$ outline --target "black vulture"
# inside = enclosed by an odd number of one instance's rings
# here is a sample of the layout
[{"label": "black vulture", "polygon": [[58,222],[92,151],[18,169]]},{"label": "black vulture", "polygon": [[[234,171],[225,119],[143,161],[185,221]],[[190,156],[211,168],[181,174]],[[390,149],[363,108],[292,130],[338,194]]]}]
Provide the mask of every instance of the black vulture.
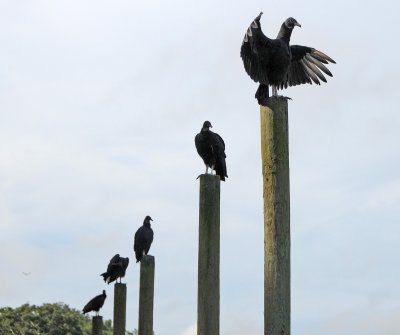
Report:
[{"label": "black vulture", "polygon": [[92,299],[84,306],[83,310],[83,314],[85,314],[91,311],[95,311],[97,316],[100,309],[101,309],[105,301],[106,297],[106,292],[104,289],[102,294],[97,296]]},{"label": "black vulture", "polygon": [[139,228],[135,234],[134,239],[134,250],[137,262],[140,262],[143,256],[148,254],[150,248],[153,240],[154,235],[153,231],[151,227],[150,221],[153,221],[151,217],[150,216],[146,216],[144,220],[143,225]]},{"label": "black vulture", "polygon": [[107,267],[107,271],[101,274],[101,276],[103,276],[104,281],[108,284],[120,278],[120,282],[121,282],[121,278],[125,276],[125,273],[127,268],[129,264],[129,259],[127,256],[126,258],[122,257],[121,258],[119,254],[116,254],[110,261]]},{"label": "black vulture", "polygon": [[251,24],[246,33],[242,43],[240,55],[243,61],[245,69],[249,76],[256,82],[260,83],[259,87],[255,95],[260,105],[266,105],[269,97],[269,86],[272,86],[272,90],[273,96],[277,96],[277,89],[281,89],[307,83],[311,84],[314,83],[320,85],[320,80],[326,82],[324,75],[333,76],[324,64],[335,63],[335,61],[325,54],[313,48],[299,45],[289,45],[291,35],[295,26],[302,27],[295,19],[291,17],[284,21],[276,39],[271,39],[264,35],[261,29],[260,20],[262,11]]},{"label": "black vulture", "polygon": [[212,126],[209,121],[205,121],[201,130],[195,137],[195,145],[198,153],[203,160],[206,167],[206,173],[207,175],[209,166],[213,171],[214,169],[216,173],[220,178],[220,180],[225,181],[225,177],[228,177],[225,159],[226,158],[225,149],[225,144],[223,140],[220,135],[211,131]]}]

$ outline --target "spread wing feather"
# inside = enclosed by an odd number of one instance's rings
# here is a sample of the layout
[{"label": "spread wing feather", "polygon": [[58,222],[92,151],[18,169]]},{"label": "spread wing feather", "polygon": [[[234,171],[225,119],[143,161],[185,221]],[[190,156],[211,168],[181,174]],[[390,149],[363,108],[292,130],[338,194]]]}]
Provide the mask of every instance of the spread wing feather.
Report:
[{"label": "spread wing feather", "polygon": [[281,88],[286,88],[289,86],[294,86],[307,83],[311,84],[313,83],[320,85],[320,81],[327,82],[324,74],[332,77],[332,74],[324,64],[336,63],[334,60],[322,52],[313,48],[304,46],[294,45],[291,47],[292,59],[286,77],[279,86]]},{"label": "spread wing feather", "polygon": [[268,84],[268,80],[266,70],[267,65],[270,58],[271,48],[269,48],[272,40],[265,36],[261,29],[260,20],[262,13],[262,11],[253,21],[247,30],[242,43],[240,55],[243,61],[246,72],[255,82],[259,82],[264,84]]}]

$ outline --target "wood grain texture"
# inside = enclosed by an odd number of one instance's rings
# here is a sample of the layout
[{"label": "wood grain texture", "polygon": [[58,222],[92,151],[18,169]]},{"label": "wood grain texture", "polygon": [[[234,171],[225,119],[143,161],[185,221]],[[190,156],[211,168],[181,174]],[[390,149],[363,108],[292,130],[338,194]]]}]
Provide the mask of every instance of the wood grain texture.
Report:
[{"label": "wood grain texture", "polygon": [[197,335],[219,335],[220,311],[220,180],[219,176],[207,174],[200,175],[200,193],[199,216],[199,242],[198,265],[198,308]]},{"label": "wood grain texture", "polygon": [[103,333],[103,320],[102,316],[93,316],[92,321],[92,334],[95,335],[102,335]]},{"label": "wood grain texture", "polygon": [[268,107],[260,106],[261,126],[261,139],[264,209],[264,335],[290,335],[290,202],[289,169],[288,124],[288,104],[285,98],[271,98]]},{"label": "wood grain texture", "polygon": [[153,335],[153,320],[154,298],[154,287],[155,265],[155,261],[154,256],[148,255],[144,255],[141,261],[140,268],[140,281],[139,304],[139,320],[138,331],[139,335]]},{"label": "wood grain texture", "polygon": [[114,301],[113,324],[113,335],[125,335],[126,323],[126,303],[127,289],[126,284],[122,283],[115,283],[114,288]]}]

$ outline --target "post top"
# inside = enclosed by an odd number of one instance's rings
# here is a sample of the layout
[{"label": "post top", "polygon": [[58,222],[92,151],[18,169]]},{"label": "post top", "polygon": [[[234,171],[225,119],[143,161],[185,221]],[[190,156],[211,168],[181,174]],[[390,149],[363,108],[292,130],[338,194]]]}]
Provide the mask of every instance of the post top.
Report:
[{"label": "post top", "polygon": [[268,101],[267,105],[260,105],[260,110],[269,109],[277,110],[278,109],[287,109],[288,107],[288,99],[290,99],[290,98],[282,96],[273,96],[268,99]]},{"label": "post top", "polygon": [[219,175],[207,174],[200,174],[198,177],[198,178],[203,179],[216,180],[216,179],[220,180],[220,176]]},{"label": "post top", "polygon": [[155,259],[154,256],[150,255],[144,255],[141,260],[141,263],[147,265],[153,264],[155,263]]}]

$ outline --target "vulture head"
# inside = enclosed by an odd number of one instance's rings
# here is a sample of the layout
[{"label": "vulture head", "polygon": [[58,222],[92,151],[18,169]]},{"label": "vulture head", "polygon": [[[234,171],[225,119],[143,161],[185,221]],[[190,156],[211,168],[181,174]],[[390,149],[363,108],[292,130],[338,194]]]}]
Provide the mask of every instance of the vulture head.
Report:
[{"label": "vulture head", "polygon": [[202,130],[204,131],[208,131],[210,127],[211,129],[212,127],[212,126],[210,122],[209,121],[205,121],[203,124]]},{"label": "vulture head", "polygon": [[287,19],[286,19],[284,23],[285,25],[288,29],[292,29],[296,26],[301,27],[301,26],[294,18],[290,17]]}]

